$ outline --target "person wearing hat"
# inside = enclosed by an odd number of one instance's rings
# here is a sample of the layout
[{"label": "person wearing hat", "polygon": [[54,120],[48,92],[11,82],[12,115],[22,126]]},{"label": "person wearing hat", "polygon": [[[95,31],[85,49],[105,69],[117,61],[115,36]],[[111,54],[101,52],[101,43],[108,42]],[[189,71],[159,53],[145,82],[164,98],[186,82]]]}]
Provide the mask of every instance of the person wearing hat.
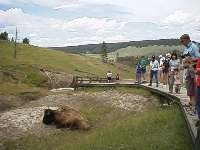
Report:
[{"label": "person wearing hat", "polygon": [[199,47],[195,44],[193,43],[195,42],[192,42],[189,35],[187,34],[185,34],[181,36],[180,39],[181,44],[185,46],[185,49],[183,51],[183,55],[187,55],[189,54],[193,59],[196,58],[200,58]]},{"label": "person wearing hat", "polygon": [[199,120],[197,122],[196,126],[200,126],[200,49],[195,43],[191,41],[190,36],[187,34],[185,34],[181,36],[180,39],[181,44],[185,46],[185,48],[183,52],[183,56],[187,57],[191,57],[192,59],[192,65],[195,70],[196,76],[196,89],[195,94],[196,100],[195,98],[196,103],[196,107],[197,113]]},{"label": "person wearing hat", "polygon": [[149,86],[152,86],[152,82],[154,76],[155,77],[156,83],[157,88],[158,86],[158,77],[159,63],[156,59],[154,55],[153,55],[151,60],[150,63],[150,70],[151,68],[150,73],[150,82]]}]

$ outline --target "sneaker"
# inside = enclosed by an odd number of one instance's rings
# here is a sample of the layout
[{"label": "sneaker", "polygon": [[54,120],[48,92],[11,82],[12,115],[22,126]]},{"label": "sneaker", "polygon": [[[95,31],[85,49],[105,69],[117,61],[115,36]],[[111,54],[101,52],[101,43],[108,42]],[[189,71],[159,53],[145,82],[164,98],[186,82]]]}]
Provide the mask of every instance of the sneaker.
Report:
[{"label": "sneaker", "polygon": [[152,86],[152,84],[147,85],[150,86]]}]

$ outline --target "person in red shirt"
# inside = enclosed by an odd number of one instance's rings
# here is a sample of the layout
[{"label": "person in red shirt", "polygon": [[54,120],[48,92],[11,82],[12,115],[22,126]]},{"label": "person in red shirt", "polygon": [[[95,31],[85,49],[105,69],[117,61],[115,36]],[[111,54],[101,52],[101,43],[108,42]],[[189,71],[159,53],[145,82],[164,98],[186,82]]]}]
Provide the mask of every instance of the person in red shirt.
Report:
[{"label": "person in red shirt", "polygon": [[200,126],[200,57],[197,61],[196,67],[196,71],[195,72],[197,75],[197,79],[196,84],[197,88],[196,95],[196,108],[199,120],[197,121],[196,126]]}]

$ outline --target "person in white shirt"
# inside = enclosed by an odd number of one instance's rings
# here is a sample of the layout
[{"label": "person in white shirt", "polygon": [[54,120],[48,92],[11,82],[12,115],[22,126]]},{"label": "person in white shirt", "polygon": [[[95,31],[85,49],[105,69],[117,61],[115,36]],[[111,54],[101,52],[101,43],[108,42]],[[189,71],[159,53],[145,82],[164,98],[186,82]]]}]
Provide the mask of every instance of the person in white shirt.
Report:
[{"label": "person in white shirt", "polygon": [[149,86],[152,86],[152,82],[154,76],[155,77],[156,83],[157,88],[158,86],[158,77],[159,63],[156,59],[154,55],[153,54],[152,59],[150,63],[150,70],[151,68],[150,73],[150,82]]},{"label": "person in white shirt", "polygon": [[112,79],[112,72],[110,71],[107,72],[107,77],[108,83],[110,83]]},{"label": "person in white shirt", "polygon": [[165,56],[164,58],[161,54],[159,57],[160,61],[159,62],[159,78],[160,82],[163,81],[163,64],[165,60]]},{"label": "person in white shirt", "polygon": [[176,52],[172,53],[170,62],[169,63],[169,80],[168,78],[169,83],[168,81],[169,87],[169,92],[172,93],[173,93],[173,89],[175,80],[174,77],[175,73],[175,69],[178,69],[179,71],[180,65],[180,60],[178,58],[176,53],[174,53]]}]

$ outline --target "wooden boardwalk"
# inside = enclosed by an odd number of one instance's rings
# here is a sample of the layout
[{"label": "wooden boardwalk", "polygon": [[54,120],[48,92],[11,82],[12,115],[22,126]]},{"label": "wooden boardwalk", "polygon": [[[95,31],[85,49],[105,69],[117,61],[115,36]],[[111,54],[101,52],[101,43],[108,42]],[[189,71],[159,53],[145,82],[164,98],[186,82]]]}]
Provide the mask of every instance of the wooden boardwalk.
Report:
[{"label": "wooden boardwalk", "polygon": [[142,86],[145,88],[149,89],[153,92],[154,92],[158,91],[158,93],[163,94],[169,97],[173,100],[177,102],[181,108],[185,116],[186,121],[192,138],[195,143],[197,136],[197,127],[196,129],[195,124],[198,119],[197,115],[187,107],[185,107],[186,103],[187,105],[189,101],[189,97],[187,96],[187,92],[185,88],[182,87],[181,90],[181,94],[177,94],[173,93],[174,94],[169,93],[168,86],[160,85],[157,88],[155,85],[151,86],[148,86],[148,84],[143,84],[145,85],[139,85]]},{"label": "wooden boardwalk", "polygon": [[83,82],[77,85],[79,87],[109,87],[118,86],[133,87],[144,88],[151,91],[152,92],[158,94],[167,98],[179,104],[180,107],[184,115],[186,123],[187,123],[188,129],[192,138],[196,150],[200,150],[200,136],[199,129],[197,132],[197,128],[195,126],[195,124],[198,118],[196,114],[187,107],[185,107],[185,104],[188,104],[189,100],[189,98],[187,95],[186,89],[182,87],[181,89],[181,93],[179,94],[172,93],[174,94],[172,94],[168,92],[168,86],[160,84],[159,87],[156,87],[156,85],[148,86],[148,83],[139,85],[134,82],[134,80],[124,80],[122,81],[115,82],[109,83],[101,83],[95,82],[97,83],[85,83]]}]

